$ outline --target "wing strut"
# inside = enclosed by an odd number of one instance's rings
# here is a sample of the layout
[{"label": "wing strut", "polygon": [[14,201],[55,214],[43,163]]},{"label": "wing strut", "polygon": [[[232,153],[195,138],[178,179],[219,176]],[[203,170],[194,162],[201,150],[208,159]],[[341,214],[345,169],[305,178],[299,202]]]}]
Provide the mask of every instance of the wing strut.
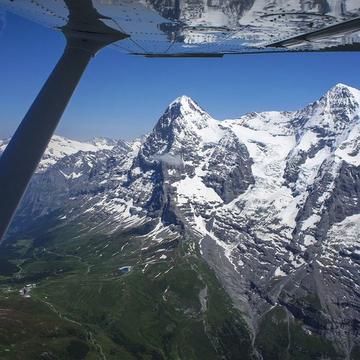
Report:
[{"label": "wing strut", "polygon": [[90,60],[101,48],[122,37],[97,34],[89,34],[74,31],[70,32],[64,32],[67,39],[67,44],[63,54],[53,71],[47,80],[19,126],[5,150],[0,158],[0,242],[5,233],[32,176],[78,83]]}]

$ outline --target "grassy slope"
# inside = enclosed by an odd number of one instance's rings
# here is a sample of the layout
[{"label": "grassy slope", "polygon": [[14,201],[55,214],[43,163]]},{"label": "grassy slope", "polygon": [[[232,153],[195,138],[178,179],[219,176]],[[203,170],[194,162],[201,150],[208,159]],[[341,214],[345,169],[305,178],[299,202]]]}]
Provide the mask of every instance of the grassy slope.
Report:
[{"label": "grassy slope", "polygon": [[[251,343],[248,331],[239,312],[234,309],[231,302],[214,275],[195,250],[190,250],[191,242],[184,241],[171,247],[165,260],[155,256],[163,244],[155,245],[147,249],[146,238],[124,234],[108,236],[90,236],[85,232],[82,236],[78,226],[73,227],[67,226],[14,241],[12,246],[0,252],[2,264],[0,271],[0,359],[8,360],[19,359],[108,359],[200,360],[225,359],[243,360],[251,359]],[[306,331],[303,326],[281,307],[277,306],[264,316],[260,325],[255,345],[264,360],[284,360],[343,359],[329,341]],[[17,292],[25,283],[37,282],[30,299],[21,298]],[[121,275],[117,269],[126,265],[134,266],[129,274]],[[352,360],[360,359],[358,347],[353,349]],[[317,302],[304,299],[316,312]],[[156,262],[144,268],[144,264],[156,258]]]},{"label": "grassy slope", "polygon": [[335,359],[340,360],[345,358],[338,354],[332,343],[325,339],[305,331],[300,322],[295,319],[282,307],[277,306],[265,315],[260,325],[260,330],[256,339],[256,346],[266,360],[286,360]]},{"label": "grassy slope", "polygon": [[[171,251],[167,258],[148,266],[144,271],[144,260],[155,252],[139,251],[143,241],[123,235],[106,238],[85,236],[74,239],[75,229],[67,228],[57,230],[35,239],[21,239],[12,248],[9,255],[19,267],[17,276],[9,276],[9,265],[1,281],[0,307],[5,310],[0,326],[0,359],[7,359],[155,359],[250,359],[251,348],[249,334],[240,316],[206,264],[194,254],[190,255],[181,246]],[[30,299],[19,297],[18,291],[24,283],[37,282]],[[124,265],[133,265],[133,271],[122,276],[116,269]]]}]

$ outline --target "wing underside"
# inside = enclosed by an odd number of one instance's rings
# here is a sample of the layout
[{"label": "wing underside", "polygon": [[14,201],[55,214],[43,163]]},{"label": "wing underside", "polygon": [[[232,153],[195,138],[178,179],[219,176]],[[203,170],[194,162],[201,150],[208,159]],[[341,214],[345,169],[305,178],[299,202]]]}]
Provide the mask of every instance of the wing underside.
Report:
[{"label": "wing underside", "polygon": [[360,4],[358,0],[222,0],[81,0],[0,0],[0,5],[6,10],[56,29],[71,28],[71,30],[94,33],[102,30],[91,22],[95,18],[114,30],[130,36],[126,39],[116,42],[113,46],[124,52],[151,57],[174,57],[219,56],[226,54],[296,51],[336,51],[341,50],[352,51],[360,49]]}]

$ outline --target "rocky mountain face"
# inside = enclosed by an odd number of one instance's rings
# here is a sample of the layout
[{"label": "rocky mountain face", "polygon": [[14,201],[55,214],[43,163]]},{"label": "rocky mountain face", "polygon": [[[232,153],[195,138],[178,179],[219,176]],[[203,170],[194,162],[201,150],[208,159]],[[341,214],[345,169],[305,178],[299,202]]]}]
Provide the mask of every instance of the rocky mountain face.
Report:
[{"label": "rocky mountain face", "polygon": [[[277,349],[278,353],[289,351],[290,344],[301,336],[311,343],[312,338],[321,338],[334,352],[318,352],[319,358],[359,359],[360,329],[360,91],[339,83],[317,101],[298,111],[251,113],[238,119],[219,121],[215,120],[190,98],[183,96],[171,103],[150,134],[140,140],[128,142],[98,139],[92,142],[82,143],[54,137],[27,192],[10,233],[10,238],[18,237],[30,230],[34,221],[52,217],[60,224],[80,224],[84,231],[111,235],[119,231],[141,229],[141,236],[147,235],[148,243],[180,245],[182,241],[193,244],[192,251],[207,262],[243,316],[252,335],[256,357],[270,360],[269,337],[280,343],[285,337],[286,345]],[[278,334],[268,335],[270,322],[279,328]],[[6,146],[6,140],[0,146]]]}]

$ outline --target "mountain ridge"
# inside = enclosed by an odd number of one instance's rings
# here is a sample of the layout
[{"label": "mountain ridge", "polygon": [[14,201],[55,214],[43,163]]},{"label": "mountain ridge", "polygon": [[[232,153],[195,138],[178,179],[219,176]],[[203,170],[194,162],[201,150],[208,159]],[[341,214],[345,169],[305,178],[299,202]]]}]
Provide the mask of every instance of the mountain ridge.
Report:
[{"label": "mountain ridge", "polygon": [[119,142],[105,147],[101,142],[96,151],[81,151],[64,155],[35,175],[8,238],[31,233],[31,221],[51,218],[61,226],[80,226],[87,232],[115,237],[117,232],[139,231],[144,241],[143,248],[161,244],[162,250],[157,257],[189,240],[197,250],[190,254],[197,253],[211,268],[241,313],[251,331],[255,346],[264,351],[262,340],[265,318],[279,311],[285,315],[289,326],[300,326],[298,331],[332,341],[348,360],[359,344],[357,319],[360,315],[359,239],[360,189],[360,91],[339,83],[317,101],[298,111],[250,113],[238,119],[216,121],[187,96],[181,96],[169,105],[150,134],[142,140],[129,144]]}]

